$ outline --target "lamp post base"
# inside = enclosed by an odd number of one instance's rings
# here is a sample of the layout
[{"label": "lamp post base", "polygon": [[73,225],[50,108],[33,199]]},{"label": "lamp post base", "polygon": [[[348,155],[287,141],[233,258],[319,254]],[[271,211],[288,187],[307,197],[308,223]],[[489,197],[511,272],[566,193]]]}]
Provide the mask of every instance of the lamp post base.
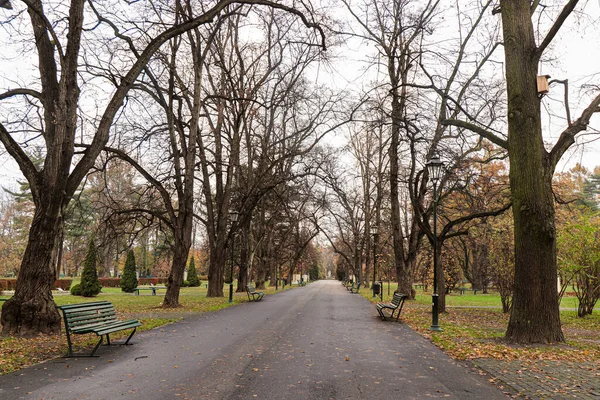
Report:
[{"label": "lamp post base", "polygon": [[437,293],[433,293],[435,294],[432,294],[432,324],[429,329],[429,330],[434,331],[442,331],[438,323],[439,313],[439,296]]}]

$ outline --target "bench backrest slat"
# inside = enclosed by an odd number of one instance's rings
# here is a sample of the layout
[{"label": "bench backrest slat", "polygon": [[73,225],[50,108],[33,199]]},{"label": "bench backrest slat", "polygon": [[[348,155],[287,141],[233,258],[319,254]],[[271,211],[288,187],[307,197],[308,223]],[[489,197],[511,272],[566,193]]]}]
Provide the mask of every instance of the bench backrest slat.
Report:
[{"label": "bench backrest slat", "polygon": [[391,303],[395,305],[396,306],[398,306],[401,302],[406,296],[406,295],[398,293],[395,293],[393,296]]},{"label": "bench backrest slat", "polygon": [[87,303],[63,306],[59,307],[63,313],[65,324],[69,329],[92,324],[109,322],[118,320],[116,314],[114,307],[110,302],[92,302],[91,303]]},{"label": "bench backrest slat", "polygon": [[247,289],[249,293],[250,292],[251,293],[256,291],[255,288],[255,286],[253,285],[247,285]]}]

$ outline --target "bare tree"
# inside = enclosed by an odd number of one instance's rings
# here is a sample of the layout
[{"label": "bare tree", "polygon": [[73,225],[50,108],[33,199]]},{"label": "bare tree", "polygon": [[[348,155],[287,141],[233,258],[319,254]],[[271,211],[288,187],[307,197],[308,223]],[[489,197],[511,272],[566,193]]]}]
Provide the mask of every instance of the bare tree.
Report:
[{"label": "bare tree", "polygon": [[[16,162],[30,185],[36,207],[28,243],[19,273],[15,295],[3,305],[2,322],[4,334],[28,335],[57,333],[60,328],[60,316],[52,298],[51,286],[57,273],[56,267],[65,208],[108,141],[112,124],[128,92],[155,52],[167,41],[189,30],[212,21],[227,7],[235,3],[264,5],[284,10],[297,16],[310,28],[319,28],[299,11],[283,4],[262,0],[222,0],[209,5],[198,15],[183,23],[150,30],[157,33],[151,37],[143,33],[142,47],[137,54],[125,53],[133,56],[130,64],[124,65],[118,75],[118,85],[105,105],[99,105],[99,122],[90,135],[89,147],[76,158],[74,145],[80,117],[79,109],[83,93],[79,84],[81,49],[93,35],[87,37],[88,28],[84,29],[85,0],[72,0],[64,7],[46,9],[41,0],[25,2],[33,35],[30,41],[34,43],[38,58],[39,83],[28,87],[4,89],[0,96],[0,101],[14,101],[21,97],[28,110],[34,109],[38,111],[27,120],[14,108],[4,117],[0,127],[0,140],[10,155]],[[42,168],[37,168],[24,150],[25,146],[35,139],[45,147],[45,157]],[[17,21],[13,19],[7,26],[25,21],[25,14],[15,9]],[[141,4],[134,2],[126,6],[132,11]],[[103,21],[91,21],[90,29],[98,25]],[[28,43],[14,40],[12,44]]]},{"label": "bare tree", "polygon": [[557,288],[556,233],[552,179],[557,164],[566,151],[573,145],[578,134],[586,130],[593,114],[599,111],[600,97],[597,88],[593,90],[589,103],[576,120],[571,120],[567,103],[567,125],[551,148],[545,149],[541,117],[541,100],[543,96],[538,90],[537,79],[540,60],[560,32],[566,20],[577,8],[579,0],[564,1],[564,6],[556,8],[547,32],[536,35],[536,27],[544,26],[535,22],[542,7],[538,1],[518,0],[512,1],[502,0],[494,12],[501,14],[504,42],[504,53],[508,110],[507,116],[508,134],[504,136],[472,120],[451,119],[445,123],[468,128],[508,151],[510,163],[510,181],[513,204],[515,256],[515,282],[513,304],[506,337],[519,343],[541,343],[564,342],[561,326]]}]

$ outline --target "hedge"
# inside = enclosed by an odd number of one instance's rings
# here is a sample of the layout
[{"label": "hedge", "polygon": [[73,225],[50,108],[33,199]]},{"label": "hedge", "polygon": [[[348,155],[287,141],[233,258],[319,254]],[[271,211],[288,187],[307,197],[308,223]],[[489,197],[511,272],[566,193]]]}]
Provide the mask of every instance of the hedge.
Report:
[{"label": "hedge", "polygon": [[[138,285],[148,285],[152,284],[155,285],[162,284],[166,284],[168,279],[166,278],[153,278],[138,278]],[[99,278],[100,284],[104,287],[119,288],[120,284],[121,278]]]},{"label": "hedge", "polygon": [[119,278],[99,278],[100,285],[103,287],[108,287],[115,288],[120,287],[120,283],[121,279]]},{"label": "hedge", "polygon": [[69,278],[62,278],[64,279],[60,279],[54,282],[54,286],[53,287],[54,289],[58,289],[59,288],[67,291],[70,289],[73,279]]},{"label": "hedge", "polygon": [[[158,278],[138,278],[139,285],[149,285],[151,284],[156,285],[160,284],[162,285],[167,284],[168,278]],[[0,290],[15,290],[17,278],[0,278]],[[73,279],[71,278],[61,278],[63,279],[56,280],[53,285],[53,289],[57,289],[60,288],[67,291],[70,289]],[[117,288],[120,287],[120,278],[99,278],[100,284],[104,287],[113,287]]]},{"label": "hedge", "polygon": [[[17,278],[2,278],[0,281],[0,290],[16,290],[16,284]],[[59,279],[55,281],[53,285],[53,289],[57,289],[60,288],[64,290],[69,290],[72,283],[72,278],[62,278],[64,279]]]}]

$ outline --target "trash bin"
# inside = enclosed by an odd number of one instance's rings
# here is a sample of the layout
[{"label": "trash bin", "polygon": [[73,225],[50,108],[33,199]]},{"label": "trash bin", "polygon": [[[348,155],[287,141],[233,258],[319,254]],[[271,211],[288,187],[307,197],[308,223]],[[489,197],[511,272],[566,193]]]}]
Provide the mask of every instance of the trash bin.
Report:
[{"label": "trash bin", "polygon": [[374,297],[375,297],[381,293],[381,286],[380,282],[375,282],[372,284],[373,296]]}]

